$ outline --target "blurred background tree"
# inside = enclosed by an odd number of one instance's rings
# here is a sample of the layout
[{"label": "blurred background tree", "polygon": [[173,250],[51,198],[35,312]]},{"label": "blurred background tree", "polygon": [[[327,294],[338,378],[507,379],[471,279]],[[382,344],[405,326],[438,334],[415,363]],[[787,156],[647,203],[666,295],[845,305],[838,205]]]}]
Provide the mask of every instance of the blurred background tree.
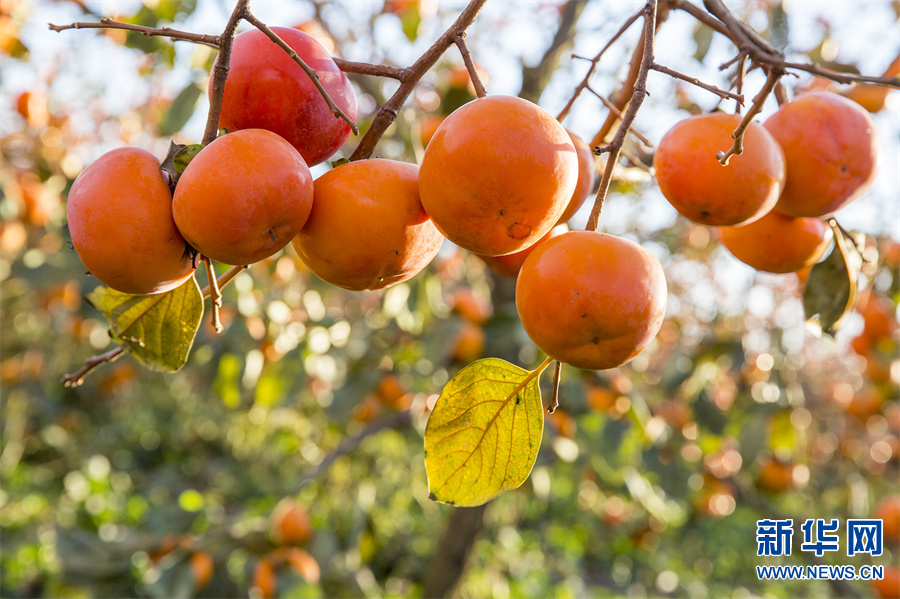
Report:
[{"label": "blurred background tree", "polygon": [[[428,411],[449,378],[469,360],[497,355],[531,368],[541,360],[516,318],[512,280],[495,276],[479,259],[447,244],[428,270],[384,292],[353,293],[336,288],[311,275],[290,247],[240,274],[224,292],[224,335],[215,335],[205,321],[186,368],[175,374],[150,373],[128,357],[101,368],[79,388],[64,388],[58,377],[111,346],[103,318],[81,298],[96,286],[67,242],[65,193],[83,166],[114,146],[137,145],[164,156],[169,138],[192,144],[202,136],[212,49],[119,31],[52,33],[45,25],[114,16],[132,23],[210,33],[220,32],[231,9],[228,3],[185,0],[36,2],[1,0],[0,7],[2,162],[0,166],[0,379],[2,402],[0,595],[11,597],[238,596],[586,596],[868,596],[870,582],[758,581],[754,567],[763,563],[897,564],[898,545],[888,537],[883,556],[757,558],[756,520],[871,517],[878,501],[897,493],[900,423],[896,306],[900,292],[900,201],[898,93],[871,105],[883,139],[886,167],[871,193],[837,215],[843,225],[870,235],[858,308],[834,340],[814,338],[804,328],[801,276],[758,274],[719,247],[713,230],[684,221],[661,197],[646,169],[653,148],[631,140],[600,222],[601,230],[639,241],[664,262],[669,286],[668,317],[654,345],[630,364],[612,371],[584,372],[564,367],[559,410],[548,417],[539,460],[527,484],[481,508],[457,509],[429,501],[421,442]],[[642,2],[488,3],[467,38],[490,93],[522,94],[555,113],[567,103],[588,65],[569,55],[593,56]],[[407,67],[451,23],[464,3],[380,1],[254,3],[256,14],[269,25],[300,26],[345,59]],[[882,73],[898,52],[896,2],[810,4],[764,0],[740,3],[736,13],[787,53],[847,72]],[[378,156],[416,162],[441,118],[475,96],[462,61],[452,48],[423,81],[378,146]],[[727,88],[727,77],[716,68],[731,57],[725,41],[681,11],[672,10],[656,42],[667,65]],[[715,107],[718,97],[654,72],[636,127],[655,142],[677,119]],[[637,41],[634,27],[599,62],[590,90],[614,97]],[[354,75],[362,130],[397,85],[393,80]],[[584,94],[563,123],[589,141],[610,113],[595,95]],[[796,90],[824,85],[815,79],[788,81]],[[757,89],[763,75],[750,72],[744,89]],[[571,223],[583,227],[588,206]]]}]

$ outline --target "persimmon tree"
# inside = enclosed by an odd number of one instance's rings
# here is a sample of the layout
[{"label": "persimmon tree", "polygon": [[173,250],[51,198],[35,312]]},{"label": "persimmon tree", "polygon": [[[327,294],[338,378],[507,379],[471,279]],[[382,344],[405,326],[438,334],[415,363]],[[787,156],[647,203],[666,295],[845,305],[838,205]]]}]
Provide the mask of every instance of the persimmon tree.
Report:
[{"label": "persimmon tree", "polygon": [[[777,202],[792,173],[775,127],[756,122],[795,105],[811,75],[830,101],[862,115],[847,162],[880,145],[866,110],[881,109],[890,88],[900,87],[895,68],[875,77],[840,64],[785,54],[772,30],[760,34],[720,1],[647,0],[587,57],[566,54],[588,3],[569,0],[553,16],[559,27],[539,65],[524,69],[519,98],[495,95],[478,65],[490,57],[467,34],[477,30],[486,1],[472,0],[409,66],[327,58],[325,30],[311,35],[258,19],[252,1],[238,0],[221,33],[195,33],[167,24],[108,18],[49,25],[61,35],[123,34],[168,48],[166,39],[212,49],[205,128],[197,144],[172,142],[158,174],[174,195],[174,221],[187,243],[183,257],[196,272],[177,288],[134,296],[90,265],[73,225],[101,195],[76,178],[69,194],[69,228],[74,248],[95,277],[111,285],[90,290],[85,299],[107,319],[114,347],[91,357],[60,382],[73,390],[127,354],[151,369],[192,377],[193,352],[216,346],[197,364],[231,410],[241,405],[240,377],[259,405],[277,404],[299,388],[287,383],[292,365],[305,373],[302,388],[329,417],[302,409],[306,432],[325,417],[348,423],[327,453],[306,446],[299,431],[284,431],[271,441],[296,447],[310,465],[285,484],[263,483],[263,496],[300,494],[344,456],[391,429],[407,430],[420,447],[408,492],[458,506],[435,550],[423,552],[410,577],[426,596],[444,595],[458,583],[465,558],[484,524],[485,504],[532,479],[532,493],[505,497],[527,514],[529,501],[547,504],[550,472],[608,532],[627,524],[618,544],[584,551],[584,559],[611,564],[598,584],[622,589],[635,578],[614,568],[615,554],[651,550],[668,526],[701,533],[719,519],[769,517],[798,507],[774,499],[822,477],[844,436],[861,427],[870,437],[865,448],[847,447],[847,472],[863,466],[874,476],[897,471],[896,346],[896,243],[846,230],[832,212],[865,193],[875,171],[862,173],[857,187],[817,213],[780,213]],[[280,509],[268,531],[249,528],[242,513],[209,519],[193,535],[169,537],[135,565],[148,594],[231,592],[235,584],[267,598],[298,582],[346,593],[347,581],[329,583],[314,531],[328,516],[297,512],[305,530],[303,541],[287,542]],[[794,273],[764,282],[770,295],[787,304],[801,295],[810,338],[780,339],[785,317],[778,311],[711,316],[690,313],[706,304],[689,287],[720,279],[713,268],[718,236],[735,257],[762,271]],[[632,197],[655,188],[654,166],[662,193],[683,216],[640,245],[602,224],[610,196]],[[659,145],[634,126],[657,90],[675,86],[683,98],[702,93],[723,112],[682,120],[683,140]],[[692,21],[699,66],[713,40],[728,47],[721,77],[705,81],[667,66],[657,38],[675,17]],[[855,366],[821,380],[812,364],[836,359],[824,350],[856,310],[864,317]],[[807,219],[817,235],[806,254],[765,267],[743,250],[764,245],[763,260],[806,243],[781,220],[801,229]],[[249,202],[285,202],[300,193],[308,205],[284,228]],[[538,106],[551,76],[567,67],[579,73],[551,114]],[[608,52],[618,45],[631,53],[608,98],[597,90]],[[412,40],[427,20],[428,4],[386,5]],[[278,60],[302,96],[277,96],[259,72]],[[570,117],[587,105],[606,114],[597,130],[586,131]],[[184,490],[177,501],[184,512],[199,511],[211,498]],[[227,350],[240,338],[259,342],[252,364]],[[444,301],[444,290],[476,288],[474,303]],[[577,139],[563,124],[585,134],[594,161],[579,160]],[[677,578],[653,582],[660,593],[689,588]],[[311,120],[284,126],[307,103],[316,106]],[[569,220],[569,233],[550,230],[574,215],[587,195],[584,219]],[[195,84],[184,101],[184,126],[199,98]],[[398,157],[375,158],[388,141],[401,143]],[[307,166],[335,159],[313,184]],[[426,136],[425,105],[443,122]],[[849,582],[830,581],[836,595],[857,594]],[[566,517],[559,488],[549,518]],[[217,342],[203,330],[206,297]],[[725,123],[716,129],[687,129],[703,119]],[[701,282],[684,274],[689,264],[701,265]],[[543,591],[582,589],[540,581]],[[729,212],[746,196],[753,196],[738,217]],[[540,375],[553,364],[554,377],[541,388]],[[357,92],[374,105],[357,113]],[[246,224],[251,230],[235,244],[231,234]],[[463,63],[444,80],[446,60]],[[263,321],[258,308],[262,293],[270,303]],[[477,303],[490,290],[494,312]],[[329,355],[331,348],[347,348],[339,361]],[[705,113],[696,103],[681,99],[684,108]],[[521,261],[495,265],[521,250]],[[112,198],[127,181],[107,185]],[[763,11],[774,23],[779,4]],[[267,168],[291,176],[275,181]],[[371,539],[378,551],[398,551]]]}]

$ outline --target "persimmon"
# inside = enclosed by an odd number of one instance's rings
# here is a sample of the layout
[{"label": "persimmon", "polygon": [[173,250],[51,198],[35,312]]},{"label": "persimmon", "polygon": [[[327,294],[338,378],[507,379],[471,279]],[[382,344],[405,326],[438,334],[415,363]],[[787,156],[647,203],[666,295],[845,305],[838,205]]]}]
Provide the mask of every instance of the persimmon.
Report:
[{"label": "persimmon", "polygon": [[878,595],[882,599],[900,599],[900,567],[888,565],[884,566],[883,579],[876,579],[872,581],[873,587]]},{"label": "persimmon", "polygon": [[829,246],[831,239],[830,229],[821,219],[806,217],[792,218],[773,211],[754,222],[740,226],[719,228],[720,241],[738,260],[760,271],[775,273],[788,273],[795,272],[818,262]]},{"label": "persimmon", "polygon": [[759,466],[756,475],[756,483],[762,489],[771,493],[783,493],[793,487],[794,483],[794,464],[776,459],[771,457],[764,457],[759,460]]},{"label": "persimmon", "polygon": [[450,302],[453,311],[472,323],[480,325],[488,321],[493,314],[493,307],[488,299],[477,293],[470,287],[462,287],[455,290],[451,295]]},{"label": "persimmon", "polygon": [[422,204],[438,229],[454,243],[477,254],[491,256],[509,254],[523,249],[536,242],[558,221],[575,190],[578,176],[578,159],[573,145],[565,129],[548,113],[534,104],[519,98],[504,96],[487,96],[467,103],[450,114],[437,129],[424,153],[419,174],[419,188]]},{"label": "persimmon", "polygon": [[690,117],[679,122],[664,135],[657,148],[653,162],[660,191],[679,213],[696,223],[715,226],[732,226],[749,223],[760,218],[771,210],[777,202],[785,180],[785,162],[781,147],[759,123],[751,123],[745,132],[743,153],[731,157],[727,165],[723,166],[716,157],[717,152],[727,150],[733,143],[732,133],[741,122],[741,116],[719,112]]},{"label": "persimmon", "polygon": [[197,551],[190,556],[189,560],[189,564],[193,577],[195,589],[200,590],[206,587],[211,580],[214,570],[214,561],[210,554],[204,551]]},{"label": "persimmon", "polygon": [[883,520],[882,528],[884,539],[891,541],[900,541],[900,495],[893,495],[885,498],[878,503],[875,507],[872,514],[872,518]]},{"label": "persimmon", "polygon": [[[842,95],[858,103],[870,113],[876,113],[884,109],[888,95],[892,88],[886,86],[882,86],[870,84],[858,83],[850,86],[839,93]],[[884,77],[894,77],[900,74],[900,57],[898,55],[881,76]]]},{"label": "persimmon", "polygon": [[566,130],[575,148],[578,160],[578,178],[575,190],[557,224],[567,223],[584,203],[592,191],[596,176],[596,171],[593,152],[586,142],[572,132]]},{"label": "persimmon", "polygon": [[317,584],[321,577],[321,570],[319,565],[315,558],[307,552],[301,549],[296,548],[292,548],[287,551],[286,560],[292,570],[298,574],[305,580],[311,584]]},{"label": "persimmon", "polygon": [[312,526],[309,513],[302,507],[292,500],[286,498],[281,501],[273,511],[270,517],[270,534],[276,543],[284,545],[298,545],[305,544],[309,539],[312,533]]},{"label": "persimmon", "polygon": [[254,568],[252,576],[252,587],[258,590],[263,599],[270,599],[275,597],[277,588],[277,578],[274,567],[268,559],[264,558],[259,560]]},{"label": "persimmon", "polygon": [[639,354],[652,340],[662,325],[666,304],[667,287],[661,264],[650,252],[633,242],[610,235],[587,231],[570,231],[540,244],[525,261],[519,274],[516,287],[516,305],[524,330],[538,347],[556,360],[582,369],[608,369],[627,363]]},{"label": "persimmon", "polygon": [[159,168],[161,164],[154,155],[140,148],[129,147],[116,149],[104,154],[81,172],[71,187],[67,203],[68,226],[73,246],[87,269],[104,284],[121,292],[133,294],[150,294],[168,291],[182,284],[193,272],[192,260],[184,239],[178,230],[172,212],[172,194]]},{"label": "persimmon", "polygon": [[393,409],[404,410],[409,409],[412,397],[408,390],[401,382],[397,376],[391,373],[386,373],[382,377],[376,387],[375,391],[375,395],[382,404]]},{"label": "persimmon", "polygon": [[874,182],[881,156],[880,144],[873,119],[860,105],[837,94],[829,92],[812,92],[797,96],[794,100],[783,105],[763,124],[784,150],[787,174],[784,189],[775,209],[788,216],[820,217],[833,213],[861,196]]},{"label": "persimmon", "polygon": [[501,256],[479,256],[492,270],[501,276],[512,278],[517,277],[525,260],[536,247],[548,239],[555,237],[569,230],[567,225],[563,223],[555,226],[536,242],[532,245],[524,249],[514,253]]},{"label": "persimmon", "polygon": [[370,159],[343,164],[319,177],[314,184],[315,201],[308,221],[293,241],[294,247],[305,264],[323,280],[350,290],[382,289],[411,278],[429,264],[440,248],[443,238],[428,217],[419,198],[417,182],[418,167],[414,164],[382,159]]},{"label": "persimmon", "polygon": [[[350,126],[343,120],[335,117],[310,78],[290,56],[257,28],[237,35],[234,39],[218,127],[233,131],[247,129],[266,129],[283,137],[297,149],[310,167],[322,162],[339,150],[351,133]],[[323,46],[311,35],[294,28],[272,27],[273,31],[294,50],[301,59],[316,72],[318,79],[333,101],[352,119],[356,119],[357,101],[351,84]]]},{"label": "persimmon", "polygon": [[468,363],[480,359],[483,355],[486,342],[486,336],[482,327],[472,322],[465,321],[454,342],[451,355],[453,360],[462,363]]},{"label": "persimmon", "polygon": [[312,176],[301,155],[284,139],[269,131],[258,129],[245,129],[218,138],[198,153],[188,165],[178,181],[172,205],[175,221],[188,243],[209,258],[226,264],[241,265],[250,264],[269,257],[284,247],[306,223],[312,209],[313,193]]}]

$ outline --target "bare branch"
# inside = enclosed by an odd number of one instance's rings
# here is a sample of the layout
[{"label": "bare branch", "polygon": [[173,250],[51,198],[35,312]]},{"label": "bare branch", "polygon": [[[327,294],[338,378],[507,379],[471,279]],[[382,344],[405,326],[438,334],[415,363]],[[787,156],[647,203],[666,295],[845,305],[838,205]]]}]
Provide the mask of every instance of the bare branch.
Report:
[{"label": "bare branch", "polygon": [[405,101],[415,88],[419,80],[437,61],[455,40],[458,34],[467,30],[474,20],[487,0],[471,0],[457,19],[413,65],[406,69],[406,76],[399,87],[388,101],[382,105],[368,130],[351,156],[351,161],[368,158],[372,153],[380,138],[395,119]]},{"label": "bare branch", "polygon": [[300,66],[308,76],[327,104],[330,110],[336,117],[343,120],[348,124],[355,135],[359,135],[359,130],[356,122],[352,119],[339,107],[334,102],[328,93],[322,85],[316,71],[307,65],[292,48],[264,23],[258,19],[247,10],[242,17],[261,31],[288,54],[294,62]]},{"label": "bare branch", "polygon": [[117,347],[103,354],[93,356],[84,361],[84,367],[73,373],[64,375],[60,381],[65,387],[76,387],[81,385],[86,377],[95,369],[104,364],[113,362],[120,357],[128,350],[123,346],[117,346]]},{"label": "bare branch", "polygon": [[612,174],[617,162],[628,131],[635,118],[646,95],[646,82],[653,59],[657,11],[657,0],[648,0],[644,8],[644,27],[642,56],[632,95],[626,111],[612,141],[609,145],[609,153],[604,174],[599,187],[586,229],[596,232],[599,222],[599,217],[611,184]]},{"label": "bare branch", "polygon": [[723,90],[715,86],[705,83],[694,77],[689,76],[654,62],[650,67],[652,69],[678,79],[685,81],[710,92],[717,95],[723,99],[733,99],[741,105],[745,102],[743,95],[737,94],[729,91]]},{"label": "bare branch", "polygon": [[477,97],[481,98],[486,96],[486,91],[481,81],[478,73],[465,40],[466,32],[462,31],[456,36],[455,43],[459,49],[465,65],[476,92]]},{"label": "bare branch", "polygon": [[385,77],[403,81],[406,75],[406,69],[390,66],[356,62],[349,61],[333,57],[334,61],[339,68],[346,73],[358,74]]},{"label": "bare branch", "polygon": [[591,65],[582,81],[576,88],[572,96],[565,106],[557,116],[557,121],[562,121],[567,115],[574,103],[579,97],[583,90],[587,88],[590,79],[598,63],[607,50],[618,40],[643,13],[643,8],[633,14],[620,28],[591,61]]},{"label": "bare branch", "polygon": [[211,79],[210,96],[210,107],[201,144],[205,146],[212,142],[216,138],[224,93],[225,83],[229,69],[231,51],[233,40],[237,26],[248,6],[250,0],[239,0],[236,4],[223,32],[218,39],[219,53],[215,60]]},{"label": "bare branch", "polygon": [[[620,119],[623,117],[623,113],[609,100],[595,90],[591,86],[587,86],[587,90],[589,91],[601,101],[607,109],[608,109]],[[632,125],[628,131],[630,133],[646,146],[652,148],[654,145],[652,141],[645,135]]]},{"label": "bare branch", "polygon": [[727,152],[719,152],[716,157],[723,166],[727,164],[732,156],[741,154],[743,150],[743,138],[746,131],[753,119],[761,112],[766,99],[773,90],[783,74],[783,72],[777,69],[773,69],[769,71],[766,83],[754,99],[750,108],[744,116],[737,129],[733,132],[734,144]]},{"label": "bare branch", "polygon": [[102,18],[97,22],[77,22],[65,25],[48,24],[48,28],[53,31],[58,32],[70,29],[110,29],[130,31],[142,34],[148,37],[166,37],[176,41],[186,41],[216,48],[219,47],[219,38],[214,35],[198,34],[176,30],[168,27],[154,28],[120,22],[109,18]]}]

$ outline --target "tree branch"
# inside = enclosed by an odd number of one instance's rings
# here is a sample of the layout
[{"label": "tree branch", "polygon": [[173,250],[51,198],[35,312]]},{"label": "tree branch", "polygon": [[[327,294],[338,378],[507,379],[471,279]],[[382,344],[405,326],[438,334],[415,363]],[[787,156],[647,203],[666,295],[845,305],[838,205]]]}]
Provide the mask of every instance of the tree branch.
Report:
[{"label": "tree branch", "polygon": [[[603,103],[605,107],[613,113],[620,119],[623,117],[623,113],[609,100],[588,85],[587,90],[589,91]],[[631,126],[628,131],[630,133],[648,148],[652,148],[654,145],[650,139],[635,127]]]},{"label": "tree branch", "polygon": [[48,24],[48,28],[53,31],[58,32],[70,29],[110,29],[130,31],[142,34],[148,37],[166,37],[176,41],[186,41],[216,48],[219,47],[219,36],[184,32],[167,27],[155,28],[120,22],[109,18],[102,18],[97,22],[77,22],[65,25]]},{"label": "tree branch", "polygon": [[211,81],[210,96],[210,105],[203,137],[200,144],[206,146],[216,138],[218,131],[218,125],[224,93],[225,83],[229,69],[231,51],[233,40],[237,26],[248,6],[250,0],[238,0],[222,34],[218,38],[219,53],[215,59]]},{"label": "tree branch", "polygon": [[359,135],[359,130],[357,124],[339,107],[334,102],[321,83],[318,74],[301,59],[295,50],[291,47],[264,23],[255,17],[249,10],[245,10],[243,18],[265,34],[272,41],[284,50],[291,58],[294,62],[300,66],[310,79],[316,88],[324,99],[330,110],[335,117],[343,120],[348,124],[355,135]]},{"label": "tree branch", "polygon": [[341,70],[348,73],[377,76],[392,78],[401,81],[405,79],[407,70],[401,68],[390,66],[356,62],[349,61],[333,57],[334,61]]},{"label": "tree branch", "polygon": [[657,11],[657,0],[648,0],[644,8],[644,26],[642,55],[631,98],[625,113],[614,137],[608,148],[609,155],[607,159],[606,168],[598,190],[586,229],[596,231],[599,223],[599,219],[606,196],[610,187],[613,171],[618,160],[627,132],[634,120],[646,95],[646,82],[653,59]]},{"label": "tree branch", "polygon": [[718,152],[716,157],[723,166],[727,165],[732,156],[741,154],[743,150],[743,140],[746,130],[752,121],[762,110],[765,101],[778,83],[783,74],[782,70],[773,68],[768,73],[767,80],[765,84],[758,94],[754,98],[751,107],[744,116],[741,122],[732,134],[734,142],[731,148],[726,152]]},{"label": "tree branch", "polygon": [[459,49],[465,65],[476,92],[476,96],[479,98],[485,97],[486,91],[478,73],[465,40],[466,32],[463,31],[456,36],[455,43]]},{"label": "tree branch", "polygon": [[104,364],[113,362],[123,355],[127,351],[125,346],[117,346],[117,347],[103,354],[93,356],[85,360],[83,367],[77,371],[70,374],[63,375],[60,381],[64,386],[70,388],[79,386],[83,384],[85,378],[95,369]]},{"label": "tree branch", "polygon": [[715,86],[705,83],[694,77],[689,76],[654,62],[650,66],[651,69],[678,79],[685,81],[710,92],[717,95],[723,99],[733,99],[741,105],[745,104],[743,95],[737,94],[729,91],[723,90]]},{"label": "tree branch", "polygon": [[351,156],[351,161],[368,158],[387,128],[392,124],[406,100],[415,88],[420,79],[455,41],[457,35],[467,30],[474,20],[487,0],[471,0],[457,19],[414,64],[405,70],[406,74],[399,87],[387,102],[382,105],[368,130]]},{"label": "tree branch", "polygon": [[572,96],[566,105],[558,115],[557,120],[562,121],[568,113],[576,100],[580,96],[581,92],[589,86],[589,81],[598,63],[607,50],[618,40],[643,13],[643,9],[636,12],[627,20],[607,43],[591,61],[591,65],[582,81],[576,88]]}]

